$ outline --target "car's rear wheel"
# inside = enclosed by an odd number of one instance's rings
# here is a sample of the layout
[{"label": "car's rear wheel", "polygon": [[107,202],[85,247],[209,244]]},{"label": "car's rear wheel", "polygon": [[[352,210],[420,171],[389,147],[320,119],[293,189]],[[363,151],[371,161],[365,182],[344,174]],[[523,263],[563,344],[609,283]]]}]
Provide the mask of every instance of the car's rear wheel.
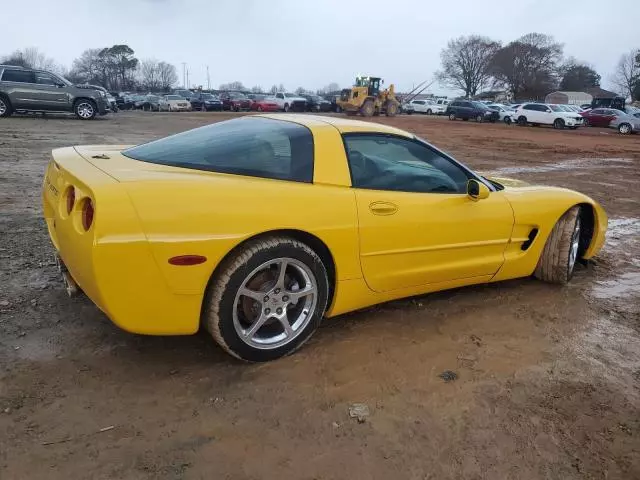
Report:
[{"label": "car's rear wheel", "polygon": [[510,116],[505,116],[503,121],[504,121],[505,124],[510,125],[512,124],[512,120]]},{"label": "car's rear wheel", "polygon": [[580,207],[576,206],[567,211],[558,221],[551,232],[547,240],[534,273],[537,278],[544,281],[563,284],[568,282],[573,275],[575,264],[581,253],[581,235]]},{"label": "car's rear wheel", "polygon": [[10,116],[13,112],[13,110],[10,101],[5,96],[1,95],[0,96],[0,117],[6,117]]},{"label": "car's rear wheel", "polygon": [[527,126],[527,119],[525,116],[521,116],[519,117],[517,122],[519,126]]},{"label": "car's rear wheel", "polygon": [[315,332],[325,312],[329,288],[327,271],[320,257],[307,245],[289,237],[273,237],[248,242],[240,251],[223,262],[210,285],[204,310],[203,323],[220,346],[233,356],[248,361],[257,362],[268,361],[293,353]]},{"label": "car's rear wheel", "polygon": [[77,117],[83,120],[90,120],[96,117],[97,109],[94,102],[90,100],[85,99],[81,99],[75,102],[74,108],[74,112]]},{"label": "car's rear wheel", "polygon": [[626,123],[622,123],[618,128],[619,133],[625,135],[629,134],[632,132],[632,128],[630,124]]},{"label": "car's rear wheel", "polygon": [[562,129],[564,129],[565,125],[565,124],[564,120],[560,119],[556,119],[553,124],[553,128],[561,130]]},{"label": "car's rear wheel", "polygon": [[475,118],[475,119],[477,123],[481,123],[483,120],[483,116],[481,115],[477,115]]}]

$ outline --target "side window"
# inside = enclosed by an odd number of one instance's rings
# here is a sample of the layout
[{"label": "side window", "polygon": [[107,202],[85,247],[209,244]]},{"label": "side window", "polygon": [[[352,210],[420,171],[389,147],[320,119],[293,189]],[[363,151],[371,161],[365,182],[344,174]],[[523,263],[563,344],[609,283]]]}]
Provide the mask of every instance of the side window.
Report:
[{"label": "side window", "polygon": [[421,100],[418,100],[414,102],[419,105],[424,105],[425,103],[425,102]]},{"label": "side window", "polygon": [[436,151],[419,142],[399,137],[374,134],[345,134],[344,138],[352,180],[353,187],[365,189],[423,193],[466,193],[466,185],[469,177],[466,171],[452,161],[444,157]]},{"label": "side window", "polygon": [[535,107],[535,105],[531,104],[526,104],[521,108],[524,110],[536,110]]},{"label": "side window", "polygon": [[285,96],[281,93],[277,93],[276,96],[276,98],[283,99],[284,97]]},{"label": "side window", "polygon": [[461,106],[461,102],[460,102],[455,101],[451,103],[452,108],[453,107],[457,107]]},{"label": "side window", "polygon": [[61,82],[58,80],[51,75],[43,72],[36,72],[35,75],[35,83],[43,85],[50,85],[54,86]]},{"label": "side window", "polygon": [[8,69],[4,71],[2,77],[2,81],[14,82],[25,83],[33,83],[34,81],[33,73],[29,71]]}]

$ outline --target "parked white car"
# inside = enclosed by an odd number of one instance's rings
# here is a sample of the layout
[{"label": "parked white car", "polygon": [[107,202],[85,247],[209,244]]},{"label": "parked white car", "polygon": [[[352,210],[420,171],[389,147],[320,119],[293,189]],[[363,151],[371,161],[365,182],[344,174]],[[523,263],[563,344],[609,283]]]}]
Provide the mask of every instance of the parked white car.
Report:
[{"label": "parked white car", "polygon": [[404,104],[403,109],[408,113],[413,113],[411,112],[426,114],[430,115],[434,114],[435,106],[435,102],[432,100],[418,100],[414,99]]},{"label": "parked white car", "polygon": [[164,95],[159,101],[158,105],[159,111],[192,111],[191,102],[183,97],[179,95]]},{"label": "parked white car", "polygon": [[515,113],[515,109],[505,105],[497,104],[488,104],[487,106],[489,109],[497,111],[499,114],[499,120],[507,124],[511,124],[514,121],[513,116]]},{"label": "parked white car", "polygon": [[435,100],[434,101],[434,102],[431,106],[433,114],[440,115],[444,115],[448,106],[450,102],[451,101],[445,98],[440,98]]},{"label": "parked white car", "polygon": [[278,105],[280,110],[287,112],[291,110],[294,111],[306,111],[306,106],[307,100],[304,98],[294,94],[290,93],[283,92],[279,92],[275,94],[275,101]]},{"label": "parked white car", "polygon": [[514,116],[518,124],[525,126],[530,124],[535,126],[538,125],[549,125],[557,129],[562,129],[566,127],[572,129],[576,129],[584,124],[582,116],[575,112],[567,112],[555,105],[536,103],[524,103],[516,111]]}]

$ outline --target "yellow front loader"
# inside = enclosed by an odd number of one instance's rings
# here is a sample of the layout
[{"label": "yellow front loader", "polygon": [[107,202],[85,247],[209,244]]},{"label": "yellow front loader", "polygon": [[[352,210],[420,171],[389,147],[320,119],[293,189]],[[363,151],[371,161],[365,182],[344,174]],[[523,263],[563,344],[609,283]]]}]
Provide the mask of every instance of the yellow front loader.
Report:
[{"label": "yellow front loader", "polygon": [[399,107],[399,102],[395,96],[394,85],[392,84],[386,89],[380,90],[381,86],[384,82],[381,78],[375,77],[368,77],[358,76],[353,87],[349,89],[342,90],[341,96],[336,102],[340,109],[348,114],[352,115],[359,114],[365,117],[376,115],[384,114],[391,117],[397,114]]}]

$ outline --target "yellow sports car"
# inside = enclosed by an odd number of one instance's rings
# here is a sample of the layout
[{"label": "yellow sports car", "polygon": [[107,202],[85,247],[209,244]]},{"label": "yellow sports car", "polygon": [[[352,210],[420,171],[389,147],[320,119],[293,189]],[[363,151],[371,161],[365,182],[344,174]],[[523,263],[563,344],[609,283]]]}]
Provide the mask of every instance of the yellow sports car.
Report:
[{"label": "yellow sports car", "polygon": [[43,185],[44,215],[69,292],[81,289],[118,326],[130,332],[155,335],[194,334],[202,325],[227,352],[246,361],[267,361],[291,353],[309,339],[324,316],[329,317],[393,299],[467,285],[531,276],[558,284],[570,280],[577,260],[593,258],[604,243],[608,217],[598,203],[586,196],[566,189],[529,185],[513,180],[484,178],[412,134],[388,126],[332,117],[278,114],[250,116],[217,123],[138,146],[82,146],[53,150]]}]

